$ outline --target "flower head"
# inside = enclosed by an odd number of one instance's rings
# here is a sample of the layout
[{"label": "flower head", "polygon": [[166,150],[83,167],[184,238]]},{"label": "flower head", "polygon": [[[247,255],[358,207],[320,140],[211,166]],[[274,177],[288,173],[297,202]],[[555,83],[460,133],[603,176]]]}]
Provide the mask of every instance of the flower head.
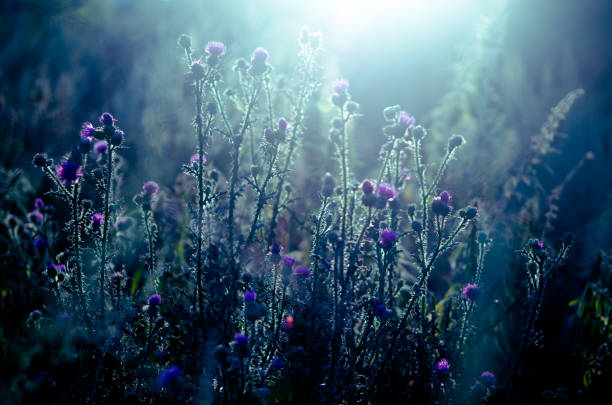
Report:
[{"label": "flower head", "polygon": [[278,130],[282,132],[284,132],[288,130],[289,129],[289,125],[287,120],[284,118],[280,118],[277,123]]},{"label": "flower head", "polygon": [[251,63],[254,65],[264,65],[269,57],[269,52],[265,49],[261,47],[257,47],[254,51],[251,58]]},{"label": "flower head", "polygon": [[334,93],[342,95],[345,94],[349,86],[349,81],[343,78],[339,78],[332,83],[332,89]]},{"label": "flower head", "polygon": [[448,373],[450,369],[450,363],[444,358],[443,358],[436,362],[434,366],[434,370],[440,373]]},{"label": "flower head", "polygon": [[[199,154],[195,154],[191,156],[190,161],[191,164],[198,164],[200,159],[199,156]],[[207,161],[206,156],[204,155],[202,155],[202,164],[205,165]]]},{"label": "flower head", "polygon": [[411,127],[415,124],[415,118],[404,111],[400,111],[398,119],[398,124],[405,129],[407,129]]},{"label": "flower head", "polygon": [[45,205],[43,200],[40,198],[36,198],[34,205],[36,209],[41,209]]},{"label": "flower head", "polygon": [[78,178],[82,177],[82,172],[80,168],[75,163],[68,161],[62,163],[56,167],[56,173],[57,175],[64,185],[67,185],[78,182]]},{"label": "flower head", "polygon": [[384,248],[382,249],[390,249],[397,240],[398,238],[397,234],[391,229],[384,229],[380,234],[379,244]]},{"label": "flower head", "polygon": [[294,258],[288,256],[284,256],[282,260],[283,260],[283,264],[288,267],[293,267],[291,266],[295,265],[296,261]]},{"label": "flower head", "polygon": [[150,306],[156,306],[161,305],[162,299],[160,295],[158,294],[152,294],[147,300],[147,304]]},{"label": "flower head", "polygon": [[243,295],[244,301],[247,302],[251,302],[255,300],[257,296],[256,292],[253,290],[246,290]]},{"label": "flower head", "polygon": [[237,332],[234,336],[234,342],[237,347],[241,348],[245,348],[248,344],[248,337],[245,336],[245,335],[238,333]]},{"label": "flower head", "polygon": [[480,376],[480,382],[487,387],[492,387],[496,385],[496,378],[494,374],[488,371],[484,371]]},{"label": "flower head", "polygon": [[482,290],[475,284],[467,284],[462,290],[462,298],[469,301],[475,301],[479,299],[482,294]]},{"label": "flower head", "polygon": [[206,44],[205,48],[205,52],[210,55],[215,56],[221,56],[225,55],[226,51],[226,46],[222,42],[214,41],[210,41]]},{"label": "flower head", "polygon": [[85,122],[84,124],[83,122],[80,132],[80,136],[83,137],[92,137],[95,130],[91,122]]},{"label": "flower head", "polygon": [[37,250],[41,250],[46,249],[47,245],[46,240],[42,237],[36,237],[33,243],[34,248]]},{"label": "flower head", "polygon": [[167,387],[169,385],[182,375],[182,372],[177,365],[173,365],[161,371],[158,381],[158,385],[163,388]]},{"label": "flower head", "polygon": [[104,215],[101,213],[94,213],[91,218],[91,221],[92,225],[96,226],[100,226],[103,224],[104,220]]},{"label": "flower head", "polygon": [[275,255],[279,255],[284,249],[283,245],[282,244],[278,242],[274,242],[270,247],[269,250],[271,254]]},{"label": "flower head", "polygon": [[159,187],[157,183],[153,181],[148,181],[143,184],[143,185],[142,189],[144,193],[150,197],[152,197],[156,196],[159,190]]},{"label": "flower head", "polygon": [[35,220],[40,223],[42,223],[44,218],[43,214],[38,210],[35,210],[28,213],[28,217],[31,222],[35,222],[33,221]]},{"label": "flower head", "polygon": [[93,148],[95,153],[102,154],[108,151],[108,144],[106,140],[100,140],[95,143]]},{"label": "flower head", "polygon": [[374,187],[373,183],[369,180],[364,180],[360,186],[360,187],[362,191],[365,195],[369,195],[373,193],[374,189]]},{"label": "flower head", "polygon": [[112,126],[116,120],[115,119],[110,113],[106,112],[104,113],[103,113],[99,119],[100,122],[106,126]]},{"label": "flower head", "polygon": [[299,265],[295,268],[294,272],[295,276],[299,278],[303,278],[304,279],[310,277],[311,273],[311,272],[308,266],[304,265]]},{"label": "flower head", "polygon": [[397,193],[395,188],[392,184],[383,182],[378,185],[376,192],[379,196],[385,197],[387,200],[391,200],[395,198]]},{"label": "flower head", "polygon": [[444,217],[450,214],[452,207],[450,204],[451,200],[451,196],[447,191],[443,191],[439,196],[436,196],[432,202],[432,210],[434,214],[440,216]]}]

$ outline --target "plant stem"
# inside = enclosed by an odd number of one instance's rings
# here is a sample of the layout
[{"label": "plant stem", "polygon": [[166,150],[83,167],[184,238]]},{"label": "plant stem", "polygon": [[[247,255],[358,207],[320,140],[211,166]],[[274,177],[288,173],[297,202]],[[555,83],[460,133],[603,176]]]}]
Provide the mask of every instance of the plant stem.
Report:
[{"label": "plant stem", "polygon": [[108,231],[110,219],[110,198],[112,190],[113,156],[114,147],[109,143],[108,153],[107,176],[104,191],[104,221],[103,225],[102,238],[100,272],[100,315],[102,319],[104,318],[105,308],[105,296],[104,291],[105,275],[105,271],[107,259]]}]

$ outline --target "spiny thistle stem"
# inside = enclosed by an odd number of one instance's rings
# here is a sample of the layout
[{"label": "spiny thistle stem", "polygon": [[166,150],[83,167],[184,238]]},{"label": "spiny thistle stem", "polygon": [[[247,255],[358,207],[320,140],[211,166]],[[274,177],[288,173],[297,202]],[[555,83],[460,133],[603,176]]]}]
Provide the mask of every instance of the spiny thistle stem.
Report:
[{"label": "spiny thistle stem", "polygon": [[104,218],[102,234],[101,254],[100,273],[100,287],[99,291],[100,297],[100,314],[101,318],[104,318],[105,308],[105,295],[104,291],[105,277],[105,272],[107,261],[108,239],[108,231],[110,219],[110,200],[112,189],[113,159],[113,154],[114,148],[109,142],[108,155],[107,174],[106,181],[104,185]]},{"label": "spiny thistle stem", "polygon": [[74,259],[76,267],[76,277],[77,289],[76,293],[78,297],[81,313],[89,327],[89,317],[87,311],[84,295],[83,288],[82,265],[80,247],[80,227],[81,225],[79,217],[78,201],[79,191],[79,185],[74,183],[73,190],[72,201],[73,231],[72,240],[73,238]]}]

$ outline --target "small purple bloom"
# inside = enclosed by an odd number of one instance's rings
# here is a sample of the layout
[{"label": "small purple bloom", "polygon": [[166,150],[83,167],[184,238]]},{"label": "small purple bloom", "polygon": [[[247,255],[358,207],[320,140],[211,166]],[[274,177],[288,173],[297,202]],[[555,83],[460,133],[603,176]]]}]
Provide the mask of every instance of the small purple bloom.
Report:
[{"label": "small purple bloom", "polygon": [[384,249],[390,249],[397,240],[398,238],[396,233],[391,229],[384,229],[380,234],[380,238],[379,243],[383,248]]},{"label": "small purple bloom", "polygon": [[373,184],[370,180],[364,180],[360,186],[362,191],[365,195],[369,195],[373,193],[374,189],[374,185]]},{"label": "small purple bloom", "polygon": [[41,198],[37,198],[35,201],[35,205],[34,203],[36,209],[41,209],[45,205],[43,200]]},{"label": "small purple bloom", "polygon": [[450,363],[445,359],[443,358],[434,364],[434,370],[440,373],[448,373],[450,369]]},{"label": "small purple bloom", "polygon": [[257,296],[256,292],[253,290],[248,290],[244,292],[243,297],[245,302],[251,302],[255,300]]},{"label": "small purple bloom", "polygon": [[53,265],[55,269],[58,273],[62,273],[66,274],[66,268],[64,264],[55,264]]},{"label": "small purple bloom", "polygon": [[205,47],[205,52],[210,55],[215,56],[221,56],[225,55],[226,51],[226,47],[222,42],[214,41],[209,41]]},{"label": "small purple bloom", "polygon": [[433,199],[431,209],[435,215],[444,217],[450,214],[452,207],[450,203],[452,199],[450,195],[447,191],[443,191],[439,196],[437,196]]},{"label": "small purple bloom", "polygon": [[442,201],[450,205],[452,198],[448,191],[442,191],[439,196]]},{"label": "small purple bloom", "polygon": [[94,213],[91,218],[92,225],[97,226],[99,226],[98,227],[102,225],[104,221],[104,215],[101,213]]},{"label": "small purple bloom", "polygon": [[36,220],[37,222],[42,223],[44,218],[42,213],[40,212],[41,211],[35,210],[31,212],[27,215],[30,217],[30,221]]},{"label": "small purple bloom", "polygon": [[291,267],[295,265],[296,261],[294,258],[288,256],[284,256],[282,260],[283,260],[283,264],[288,267]]},{"label": "small purple bloom", "polygon": [[248,337],[245,336],[245,335],[238,333],[237,332],[234,336],[234,342],[237,347],[241,348],[245,348],[248,344]]},{"label": "small purple bloom", "polygon": [[349,81],[343,78],[341,78],[336,80],[332,83],[332,89],[334,93],[342,95],[345,94],[349,86]]},{"label": "small purple bloom", "polygon": [[284,118],[280,118],[277,123],[278,130],[282,132],[286,132],[289,127],[288,121]]},{"label": "small purple bloom", "polygon": [[64,185],[67,185],[78,182],[78,178],[82,177],[82,172],[80,168],[74,162],[66,161],[57,166],[56,167],[56,173],[58,177]]},{"label": "small purple bloom", "polygon": [[308,266],[304,265],[300,265],[295,268],[294,273],[296,277],[301,278],[305,278],[303,279],[310,277],[311,273],[311,272]]},{"label": "small purple bloom", "polygon": [[95,143],[93,149],[95,153],[102,154],[107,152],[108,148],[108,144],[106,140],[100,140]]},{"label": "small purple bloom", "polygon": [[156,306],[161,305],[162,299],[160,295],[158,294],[153,294],[148,298],[147,303],[150,306]]},{"label": "small purple bloom", "polygon": [[261,47],[257,47],[254,51],[251,58],[251,63],[254,65],[262,65],[266,63],[268,58],[269,58],[269,54],[267,50]]},{"label": "small purple bloom", "polygon": [[88,122],[84,122],[86,123],[83,123],[80,132],[80,136],[83,138],[89,138],[93,136],[93,131],[94,133],[95,129],[92,124],[93,123]]},{"label": "small purple bloom", "polygon": [[[191,164],[198,164],[199,162],[199,154],[195,154],[191,156],[190,161]],[[204,154],[202,157],[202,164],[205,165],[207,161],[206,157]]]},{"label": "small purple bloom", "polygon": [[462,298],[469,301],[475,301],[479,299],[482,293],[481,289],[475,284],[467,284],[462,290]]},{"label": "small purple bloom", "polygon": [[496,385],[496,378],[494,374],[488,371],[484,371],[480,376],[480,382],[487,387],[492,387]]},{"label": "small purple bloom", "polygon": [[159,189],[159,187],[157,183],[153,181],[148,181],[144,183],[142,188],[143,192],[149,196],[153,197],[158,193]]},{"label": "small purple bloom", "polygon": [[34,248],[37,250],[42,250],[46,249],[47,245],[46,240],[42,237],[36,237],[33,243]]},{"label": "small purple bloom", "polygon": [[99,120],[100,122],[106,126],[110,126],[113,125],[116,120],[114,118],[110,113],[106,112],[102,114]]},{"label": "small purple bloom", "polygon": [[401,111],[398,118],[398,124],[404,128],[406,129],[412,127],[415,123],[415,118],[404,111]]},{"label": "small purple bloom", "polygon": [[379,196],[383,196],[389,200],[391,200],[395,198],[397,193],[395,188],[392,184],[386,183],[385,184],[384,182],[379,184],[376,191]]},{"label": "small purple bloom", "polygon": [[274,358],[271,363],[271,367],[276,370],[280,370],[283,366],[283,362],[281,358]]},{"label": "small purple bloom", "polygon": [[270,246],[269,251],[274,255],[279,255],[284,249],[283,245],[282,244],[278,242],[275,242]]},{"label": "small purple bloom", "polygon": [[158,381],[158,385],[163,388],[167,387],[169,385],[182,375],[182,372],[177,365],[172,365],[161,372]]}]

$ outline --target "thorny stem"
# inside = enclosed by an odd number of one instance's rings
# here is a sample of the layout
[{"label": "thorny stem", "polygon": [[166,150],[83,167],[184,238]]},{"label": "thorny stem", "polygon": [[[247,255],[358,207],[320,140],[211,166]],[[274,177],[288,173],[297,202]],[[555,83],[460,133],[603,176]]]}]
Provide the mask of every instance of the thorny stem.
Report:
[{"label": "thorny stem", "polygon": [[105,306],[105,296],[104,291],[105,275],[105,271],[107,259],[108,230],[110,219],[110,197],[112,189],[113,155],[114,148],[109,141],[108,156],[107,175],[106,182],[104,186],[104,220],[102,234],[101,259],[100,268],[100,312],[101,318],[104,318]]},{"label": "thorny stem", "polygon": [[73,187],[72,205],[73,225],[73,245],[75,257],[74,256],[76,267],[76,274],[77,292],[81,313],[89,327],[89,317],[87,311],[84,295],[83,288],[82,265],[80,249],[80,228],[81,226],[79,218],[78,202],[79,190],[79,186],[77,182]]}]

